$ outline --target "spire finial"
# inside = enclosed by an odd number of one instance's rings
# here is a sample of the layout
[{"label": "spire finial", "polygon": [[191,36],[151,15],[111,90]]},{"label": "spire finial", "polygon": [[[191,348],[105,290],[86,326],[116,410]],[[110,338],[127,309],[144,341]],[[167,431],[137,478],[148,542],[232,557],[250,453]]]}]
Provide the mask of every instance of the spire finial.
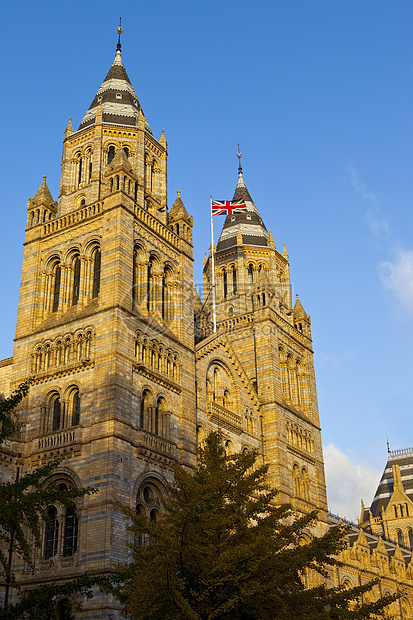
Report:
[{"label": "spire finial", "polygon": [[46,182],[46,180],[47,176],[45,175],[43,175],[43,181]]},{"label": "spire finial", "polygon": [[389,455],[390,453],[390,448],[389,441],[389,437],[386,437],[387,449]]},{"label": "spire finial", "polygon": [[119,36],[118,35],[117,51],[121,51],[121,42],[120,38],[122,33],[123,33],[123,30],[121,26],[121,19],[120,17],[119,26],[117,29],[117,32]]},{"label": "spire finial", "polygon": [[181,191],[179,190],[177,190],[177,195],[179,199],[180,195]]},{"label": "spire finial", "polygon": [[241,163],[242,153],[240,151],[240,147],[238,142],[238,150],[237,155],[236,155],[239,160],[239,164],[238,169],[239,173],[242,173],[242,168]]}]

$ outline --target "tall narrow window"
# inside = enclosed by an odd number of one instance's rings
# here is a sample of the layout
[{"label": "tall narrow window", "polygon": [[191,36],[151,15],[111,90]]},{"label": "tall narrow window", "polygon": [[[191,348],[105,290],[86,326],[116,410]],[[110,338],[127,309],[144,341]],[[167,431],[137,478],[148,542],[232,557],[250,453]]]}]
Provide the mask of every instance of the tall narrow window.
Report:
[{"label": "tall narrow window", "polygon": [[73,292],[73,305],[77,305],[79,299],[80,283],[80,274],[81,262],[79,257],[76,257],[74,264],[74,269]]},{"label": "tall narrow window", "polygon": [[254,283],[253,282],[253,265],[251,264],[249,264],[248,269],[248,279],[250,284]]},{"label": "tall narrow window", "polygon": [[75,426],[79,424],[80,420],[80,396],[78,391],[76,390],[73,395],[72,400],[72,426]]},{"label": "tall narrow window", "polygon": [[224,270],[223,275],[223,288],[224,298],[228,297],[227,296],[228,291],[227,278],[227,274],[226,270]]},{"label": "tall narrow window", "polygon": [[58,548],[58,542],[59,524],[57,518],[57,508],[53,506],[48,509],[47,515],[47,519],[45,529],[45,537],[44,558],[48,559],[52,557],[57,554]]},{"label": "tall narrow window", "polygon": [[140,412],[140,426],[141,428],[145,428],[146,424],[146,420],[148,411],[148,402],[149,404],[150,393],[146,390],[145,390],[142,395],[141,401]]},{"label": "tall narrow window", "polygon": [[66,511],[64,526],[63,554],[64,557],[73,556],[77,549],[78,527],[78,520],[76,512],[76,509],[74,505],[69,505]]},{"label": "tall narrow window", "polygon": [[162,276],[162,319],[165,319],[165,309],[166,291],[165,289],[166,285],[166,279],[165,270]]},{"label": "tall narrow window", "polygon": [[114,157],[115,153],[115,148],[112,144],[109,148],[108,153],[108,157],[107,161],[108,165],[111,163]]},{"label": "tall narrow window", "polygon": [[78,164],[78,177],[77,182],[79,187],[82,180],[82,158],[80,158]]},{"label": "tall narrow window", "polygon": [[151,307],[151,297],[154,293],[153,288],[153,264],[155,260],[153,256],[151,256],[149,260],[147,274],[147,310],[149,311]]},{"label": "tall narrow window", "polygon": [[92,298],[98,297],[100,290],[101,263],[101,253],[99,249],[96,249],[94,253],[94,258],[93,281],[93,287]]},{"label": "tall narrow window", "polygon": [[408,532],[408,539],[410,548],[413,549],[413,530],[411,529],[409,529]]},{"label": "tall narrow window", "polygon": [[56,396],[53,402],[53,410],[52,429],[53,431],[57,430],[60,428],[61,418],[61,405],[59,396]]},{"label": "tall narrow window", "polygon": [[233,294],[236,295],[237,293],[237,275],[235,267],[233,269],[233,274],[232,272],[233,278]]},{"label": "tall narrow window", "polygon": [[135,247],[133,254],[133,268],[132,295],[132,302],[133,306],[135,305],[136,301],[136,297],[137,277],[137,256],[136,249]]},{"label": "tall narrow window", "polygon": [[61,272],[61,268],[60,264],[57,264],[55,268],[54,282],[53,303],[53,312],[57,312],[59,305],[60,292]]},{"label": "tall narrow window", "polygon": [[91,181],[92,177],[92,156],[90,153],[89,166],[89,182]]},{"label": "tall narrow window", "polygon": [[138,182],[135,182],[134,193],[134,198],[135,202],[137,201],[138,193]]},{"label": "tall narrow window", "polygon": [[158,399],[157,404],[155,411],[154,428],[153,430],[156,435],[160,434],[159,433],[159,423],[160,411],[161,403],[160,399]]}]

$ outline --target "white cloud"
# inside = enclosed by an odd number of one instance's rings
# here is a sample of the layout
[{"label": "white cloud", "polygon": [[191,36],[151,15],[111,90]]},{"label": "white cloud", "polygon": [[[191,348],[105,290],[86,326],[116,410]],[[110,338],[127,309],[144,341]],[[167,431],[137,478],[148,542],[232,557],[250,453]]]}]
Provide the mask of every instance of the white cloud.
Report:
[{"label": "white cloud", "polygon": [[403,309],[413,316],[413,250],[398,250],[393,261],[386,261],[379,264],[380,274],[381,280],[384,286],[395,294]]},{"label": "white cloud", "polygon": [[376,237],[380,238],[389,237],[391,233],[388,223],[381,213],[380,202],[376,195],[369,191],[364,184],[360,181],[358,173],[354,168],[350,167],[349,171],[351,183],[356,192],[362,197],[364,201],[368,202],[370,205],[366,213],[366,220],[371,231]]},{"label": "white cloud", "polygon": [[324,449],[324,456],[329,510],[335,513],[354,521],[360,516],[361,498],[367,507],[371,504],[382,473],[367,464],[344,453],[334,444],[328,444]]},{"label": "white cloud", "polygon": [[339,354],[340,353],[325,353],[317,354],[317,363],[335,366],[339,366],[353,357],[355,352],[354,350],[348,350],[343,353]]}]

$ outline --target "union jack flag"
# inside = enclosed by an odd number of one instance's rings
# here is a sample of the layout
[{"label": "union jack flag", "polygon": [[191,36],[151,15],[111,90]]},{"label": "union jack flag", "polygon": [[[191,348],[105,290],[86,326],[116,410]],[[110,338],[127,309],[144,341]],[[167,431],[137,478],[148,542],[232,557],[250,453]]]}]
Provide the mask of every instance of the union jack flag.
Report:
[{"label": "union jack flag", "polygon": [[247,204],[241,200],[235,201],[220,201],[212,200],[211,203],[212,215],[231,215],[234,213],[242,212],[247,210]]}]

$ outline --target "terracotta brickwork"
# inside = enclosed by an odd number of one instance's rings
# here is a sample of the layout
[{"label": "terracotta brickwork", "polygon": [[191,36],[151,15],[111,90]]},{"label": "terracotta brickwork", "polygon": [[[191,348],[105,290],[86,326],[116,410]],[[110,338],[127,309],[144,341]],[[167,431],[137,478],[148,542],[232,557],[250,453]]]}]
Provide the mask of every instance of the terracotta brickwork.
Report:
[{"label": "terracotta brickwork", "polygon": [[[13,480],[18,466],[23,472],[56,459],[63,460],[54,477],[59,484],[96,487],[99,492],[76,503],[75,516],[59,505],[52,507],[53,526],[45,526],[41,548],[32,550],[37,572],[17,563],[13,566],[28,587],[57,577],[63,580],[88,572],[110,572],[118,562],[128,561],[132,539],[117,502],[124,503],[155,521],[161,513],[161,500],[176,462],[191,468],[196,464],[197,446],[210,430],[222,429],[228,451],[259,449],[263,462],[269,465],[269,482],[279,489],[279,502],[289,502],[297,513],[318,509],[319,523],[310,534],[326,532],[329,523],[311,335],[311,321],[298,298],[292,303],[287,249],[279,251],[246,187],[240,165],[234,199],[246,200],[247,212],[226,218],[215,252],[217,332],[212,330],[212,255],[205,256],[203,302],[193,289],[192,222],[179,193],[169,210],[167,199],[167,144],[164,133],[156,140],[128,78],[118,49],[115,60],[76,132],[70,119],[64,135],[59,199],[55,202],[44,179],[34,197],[28,201],[22,277],[13,357],[0,363],[0,393],[8,394],[30,375],[34,385],[16,413],[25,425],[17,439],[2,446],[0,466],[3,480]],[[382,544],[367,543],[361,530],[354,541],[349,534],[349,551],[343,553],[345,568],[332,577],[339,583],[380,575],[390,591],[401,582],[412,591],[411,557],[393,551],[381,564]],[[110,598],[98,594],[86,606],[82,618],[106,618],[118,608]],[[371,552],[364,564],[360,558],[367,544]]]}]

